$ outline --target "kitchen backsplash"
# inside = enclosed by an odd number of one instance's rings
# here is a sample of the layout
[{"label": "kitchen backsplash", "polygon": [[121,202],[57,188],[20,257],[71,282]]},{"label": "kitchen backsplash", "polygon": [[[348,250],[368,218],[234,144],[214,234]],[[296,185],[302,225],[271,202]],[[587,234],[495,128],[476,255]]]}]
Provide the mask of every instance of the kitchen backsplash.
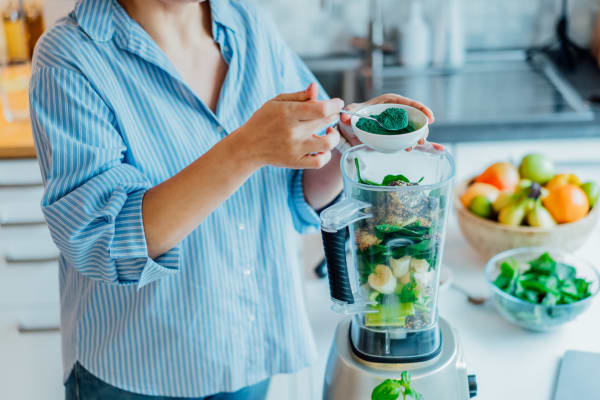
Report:
[{"label": "kitchen backsplash", "polygon": [[[367,31],[369,0],[256,0],[270,11],[283,35],[291,46],[302,55],[313,56],[351,51],[348,38],[352,36],[365,36]],[[553,36],[554,24],[560,8],[560,0],[462,0],[462,15],[465,26],[467,48],[474,49],[522,48],[537,44],[547,43]],[[582,45],[586,45],[590,34],[592,18],[600,0],[570,0],[571,37]],[[406,12],[407,0],[382,0],[386,30],[391,33],[401,24]],[[430,22],[433,18],[434,12],[441,1],[448,0],[423,0]]]}]

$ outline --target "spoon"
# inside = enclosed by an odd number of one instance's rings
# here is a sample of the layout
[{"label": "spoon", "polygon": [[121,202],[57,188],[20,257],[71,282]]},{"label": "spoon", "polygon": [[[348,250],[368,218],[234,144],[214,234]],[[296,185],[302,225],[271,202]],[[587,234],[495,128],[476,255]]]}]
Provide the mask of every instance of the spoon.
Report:
[{"label": "spoon", "polygon": [[341,113],[344,113],[350,115],[355,116],[359,118],[364,118],[375,122],[382,128],[389,131],[401,130],[403,129],[389,129],[391,128],[385,126],[378,120],[368,115],[361,114],[346,110],[341,110]]},{"label": "spoon", "polygon": [[486,301],[487,303],[488,298],[486,297],[473,296],[473,295],[463,288],[453,283],[451,283],[450,287],[451,287],[455,290],[463,294],[467,297],[467,301],[472,304],[475,305],[483,305]]}]

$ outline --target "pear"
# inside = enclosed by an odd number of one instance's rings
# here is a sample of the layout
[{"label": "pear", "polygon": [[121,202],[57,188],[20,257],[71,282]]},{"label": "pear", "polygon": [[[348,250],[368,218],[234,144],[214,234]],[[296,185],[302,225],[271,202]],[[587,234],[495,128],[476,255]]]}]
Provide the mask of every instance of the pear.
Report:
[{"label": "pear", "polygon": [[538,227],[547,228],[553,227],[556,223],[554,219],[548,210],[543,206],[539,200],[534,203],[535,204],[534,208],[527,214],[527,221],[530,226]]},{"label": "pear", "polygon": [[498,219],[499,222],[506,225],[515,226],[521,225],[526,215],[528,208],[531,203],[532,199],[524,198],[516,202],[511,203],[502,208],[499,214]]}]

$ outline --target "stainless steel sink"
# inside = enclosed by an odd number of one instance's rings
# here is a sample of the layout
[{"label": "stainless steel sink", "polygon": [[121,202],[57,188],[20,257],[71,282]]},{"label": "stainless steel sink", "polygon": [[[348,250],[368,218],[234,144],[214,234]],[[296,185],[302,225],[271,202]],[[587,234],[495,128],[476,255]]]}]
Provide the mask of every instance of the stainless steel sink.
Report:
[{"label": "stainless steel sink", "polygon": [[[509,53],[496,56],[492,53],[472,54],[465,66],[459,69],[437,68],[422,70],[411,70],[400,67],[385,67],[382,76],[382,89],[368,94],[373,95],[390,92],[401,94],[418,100],[426,104],[436,112],[436,127],[453,126],[512,124],[561,123],[589,121],[594,120],[594,115],[590,108],[544,55],[538,54],[528,61],[523,52]],[[339,95],[344,96],[351,89],[350,95],[356,97],[367,96],[368,79],[359,74],[349,75],[350,71],[356,71],[356,65],[348,61],[327,63],[323,59],[319,63],[309,62],[309,67],[313,66],[317,75],[324,74],[324,67],[329,66],[328,72],[329,82],[336,76],[333,72],[337,66],[341,84],[335,89],[341,91]]]}]

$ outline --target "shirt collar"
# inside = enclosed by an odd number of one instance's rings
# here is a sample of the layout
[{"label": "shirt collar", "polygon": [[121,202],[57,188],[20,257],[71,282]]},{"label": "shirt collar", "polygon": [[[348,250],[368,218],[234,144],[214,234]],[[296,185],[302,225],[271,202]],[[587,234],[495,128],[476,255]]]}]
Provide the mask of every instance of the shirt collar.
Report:
[{"label": "shirt collar", "polygon": [[209,2],[211,10],[211,16],[213,21],[235,32],[235,27],[236,27],[234,15],[232,7],[234,7],[229,0],[210,0]]},{"label": "shirt collar", "polygon": [[111,39],[114,33],[114,25],[112,17],[113,7],[113,0],[79,0],[75,6],[74,13],[78,23],[82,30],[91,38],[96,41],[107,41]]},{"label": "shirt collar", "polygon": [[[96,41],[107,41],[111,39],[115,31],[113,19],[114,5],[115,0],[78,0],[74,10],[75,16],[79,25],[88,36]],[[233,7],[228,0],[212,0],[210,3],[212,17],[213,21],[235,32],[235,22],[231,7]]]}]

